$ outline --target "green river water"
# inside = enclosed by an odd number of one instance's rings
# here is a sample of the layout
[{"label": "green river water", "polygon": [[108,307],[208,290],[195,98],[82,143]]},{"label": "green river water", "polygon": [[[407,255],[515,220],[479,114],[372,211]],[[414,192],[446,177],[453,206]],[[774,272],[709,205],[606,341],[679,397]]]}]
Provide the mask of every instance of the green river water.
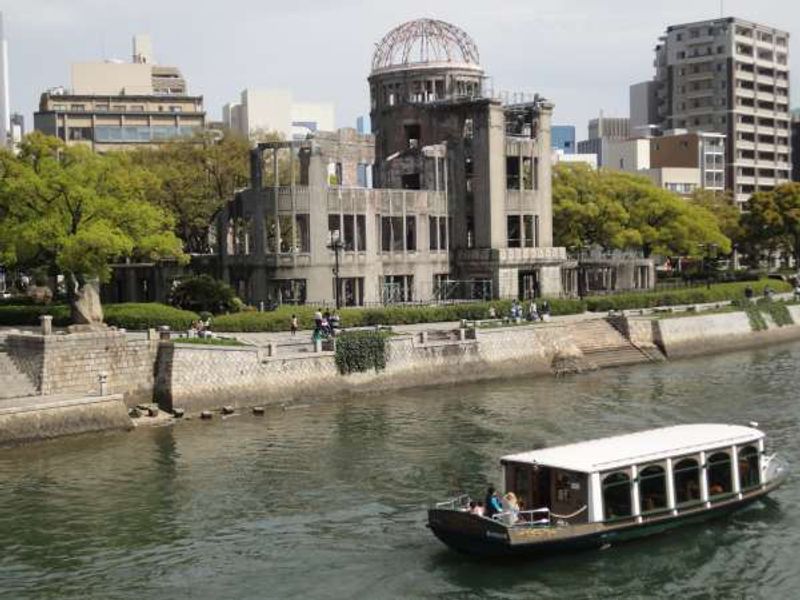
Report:
[{"label": "green river water", "polygon": [[408,390],[377,396],[364,396],[270,412],[265,417],[241,416],[119,434],[73,438],[0,452],[0,598],[153,599],[372,598],[507,599],[638,598],[800,598],[800,477],[794,476],[770,498],[726,518],[607,549],[534,561],[477,562],[449,551],[424,528],[426,505],[460,490],[480,494],[489,482],[501,484],[498,456],[510,452],[663,425],[687,422],[759,422],[772,444],[793,465],[800,464],[800,344],[728,355],[610,370],[559,379],[522,379]]}]

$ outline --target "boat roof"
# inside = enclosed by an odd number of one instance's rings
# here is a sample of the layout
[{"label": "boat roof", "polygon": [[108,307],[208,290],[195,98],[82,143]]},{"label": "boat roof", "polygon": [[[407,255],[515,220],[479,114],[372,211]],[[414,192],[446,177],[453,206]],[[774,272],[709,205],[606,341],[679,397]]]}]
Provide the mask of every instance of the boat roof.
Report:
[{"label": "boat roof", "polygon": [[724,424],[690,424],[672,426],[603,438],[504,456],[500,462],[510,462],[535,464],[573,471],[590,473],[644,463],[757,440],[764,437],[765,433],[752,427]]}]

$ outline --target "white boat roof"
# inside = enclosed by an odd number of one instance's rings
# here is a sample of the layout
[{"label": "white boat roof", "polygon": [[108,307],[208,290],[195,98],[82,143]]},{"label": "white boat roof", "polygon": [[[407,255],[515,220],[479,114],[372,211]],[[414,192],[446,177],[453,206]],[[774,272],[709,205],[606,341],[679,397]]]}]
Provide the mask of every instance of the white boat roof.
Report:
[{"label": "white boat roof", "polygon": [[535,464],[579,472],[590,473],[644,463],[757,440],[765,436],[764,432],[751,427],[723,424],[691,424],[671,426],[570,444],[503,456],[501,462],[510,462]]}]

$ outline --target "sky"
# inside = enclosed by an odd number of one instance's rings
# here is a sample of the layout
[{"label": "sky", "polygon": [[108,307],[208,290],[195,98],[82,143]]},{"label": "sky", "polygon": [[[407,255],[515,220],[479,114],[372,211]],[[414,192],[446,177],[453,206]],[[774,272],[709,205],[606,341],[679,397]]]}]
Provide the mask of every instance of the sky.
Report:
[{"label": "sky", "polygon": [[[150,33],[157,63],[179,67],[188,81],[190,93],[203,96],[209,120],[219,120],[223,103],[237,100],[242,89],[289,89],[297,101],[335,103],[337,126],[355,126],[356,116],[369,113],[367,78],[374,47],[389,30],[405,21],[423,17],[442,19],[463,28],[478,44],[482,65],[495,90],[541,94],[556,103],[554,123],[577,125],[579,139],[586,135],[586,122],[603,111],[606,116],[628,116],[628,85],[653,77],[653,47],[668,25],[720,17],[720,0],[468,0],[368,0],[224,0],[0,0],[8,43],[12,111],[23,113],[29,131],[41,92],[59,85],[68,87],[70,63],[116,58],[130,61],[132,35]],[[724,0],[723,13],[790,30],[790,69],[800,54],[800,31],[791,31],[800,21],[800,3],[793,0]],[[800,106],[800,69],[791,74],[792,106]]]}]

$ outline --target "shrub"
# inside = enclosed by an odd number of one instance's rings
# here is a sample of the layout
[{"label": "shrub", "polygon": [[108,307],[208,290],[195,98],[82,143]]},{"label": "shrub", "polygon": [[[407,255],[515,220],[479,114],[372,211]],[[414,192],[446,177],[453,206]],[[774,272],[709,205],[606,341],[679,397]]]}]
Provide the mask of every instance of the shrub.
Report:
[{"label": "shrub", "polygon": [[196,313],[157,303],[124,303],[122,304],[111,304],[103,306],[105,322],[109,325],[134,330],[142,330],[166,325],[175,330],[185,330],[190,328],[192,323],[199,318]]},{"label": "shrub", "polygon": [[386,344],[389,334],[385,332],[371,331],[361,331],[345,332],[336,338],[335,362],[341,374],[345,374],[357,372],[365,372],[373,368],[376,372],[384,369],[386,365]]},{"label": "shrub", "polygon": [[208,275],[202,274],[184,279],[174,288],[170,296],[170,304],[183,309],[197,312],[206,311],[215,314],[239,311],[241,303],[235,295],[233,288],[227,284]]},{"label": "shrub", "polygon": [[[487,319],[489,312],[489,306],[494,306],[498,316],[509,315],[511,303],[508,299],[489,302],[481,302],[440,305],[401,305],[372,308],[345,308],[339,311],[342,327],[348,328],[381,325],[399,325],[449,321]],[[313,304],[303,306],[282,306],[271,312],[249,312],[219,316],[214,321],[214,328],[219,331],[244,332],[267,332],[286,331],[290,329],[291,316],[296,314],[300,329],[312,329],[314,325],[313,316],[316,308]],[[550,299],[551,314],[555,316],[585,312],[585,303],[579,300],[567,299]]]},{"label": "shrub", "polygon": [[39,316],[48,314],[53,316],[53,324],[56,326],[67,326],[70,322],[70,310],[68,306],[64,305],[47,305],[49,306],[27,304],[29,305],[0,305],[0,325],[11,326],[38,326],[40,323]]},{"label": "shrub", "polygon": [[586,299],[588,310],[595,312],[603,312],[611,310],[619,310],[703,303],[719,301],[737,300],[744,297],[744,291],[748,286],[752,287],[755,295],[761,295],[767,285],[777,292],[786,292],[792,290],[789,283],[772,280],[761,280],[757,282],[743,282],[727,283],[712,285],[710,289],[706,287],[677,290],[625,293],[606,296],[590,297]]},{"label": "shrub", "polygon": [[242,342],[232,338],[208,337],[202,338],[197,337],[193,338],[182,338],[174,339],[175,343],[185,344],[202,345],[233,346],[245,346]]}]

